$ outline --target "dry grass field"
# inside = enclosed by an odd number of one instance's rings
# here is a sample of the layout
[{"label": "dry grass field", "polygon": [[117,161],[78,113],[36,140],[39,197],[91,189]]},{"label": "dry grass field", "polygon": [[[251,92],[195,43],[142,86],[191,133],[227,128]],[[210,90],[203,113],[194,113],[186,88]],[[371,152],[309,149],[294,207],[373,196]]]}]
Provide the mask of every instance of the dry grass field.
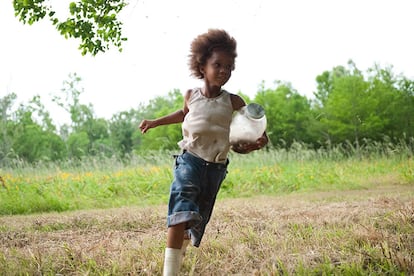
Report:
[{"label": "dry grass field", "polygon": [[[356,190],[328,192],[300,192],[279,196],[266,196],[232,199],[219,199],[200,248],[189,248],[181,271],[183,275],[409,275],[414,273],[414,185],[400,185],[394,184]],[[154,207],[135,207],[15,216],[0,216],[0,275],[161,275],[166,232],[165,223],[166,205]]]}]

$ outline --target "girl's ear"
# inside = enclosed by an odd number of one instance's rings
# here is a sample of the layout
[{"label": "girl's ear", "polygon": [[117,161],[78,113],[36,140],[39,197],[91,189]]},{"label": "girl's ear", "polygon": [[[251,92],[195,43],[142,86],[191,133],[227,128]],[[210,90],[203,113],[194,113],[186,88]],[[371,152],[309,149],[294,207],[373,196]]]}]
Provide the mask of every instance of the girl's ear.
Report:
[{"label": "girl's ear", "polygon": [[204,66],[203,65],[199,65],[199,70],[203,75],[205,71],[204,69]]},{"label": "girl's ear", "polygon": [[199,72],[201,73],[202,77],[203,78],[204,78],[205,72],[204,66],[200,65],[199,66]]}]

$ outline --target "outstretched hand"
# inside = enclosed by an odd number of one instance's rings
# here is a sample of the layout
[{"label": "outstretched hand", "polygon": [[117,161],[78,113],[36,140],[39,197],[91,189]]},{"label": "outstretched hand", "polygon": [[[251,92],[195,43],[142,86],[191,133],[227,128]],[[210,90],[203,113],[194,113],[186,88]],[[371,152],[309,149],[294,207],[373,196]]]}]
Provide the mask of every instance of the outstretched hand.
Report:
[{"label": "outstretched hand", "polygon": [[149,129],[155,127],[155,125],[154,120],[145,120],[145,119],[140,123],[139,127],[141,131],[142,134],[146,133],[148,130]]}]

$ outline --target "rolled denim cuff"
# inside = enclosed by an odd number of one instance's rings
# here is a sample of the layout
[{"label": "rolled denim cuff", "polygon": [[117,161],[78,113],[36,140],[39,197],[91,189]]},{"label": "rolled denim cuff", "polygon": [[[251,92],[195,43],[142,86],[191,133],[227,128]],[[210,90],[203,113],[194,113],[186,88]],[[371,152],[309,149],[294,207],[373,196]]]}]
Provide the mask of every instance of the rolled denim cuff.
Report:
[{"label": "rolled denim cuff", "polygon": [[190,228],[198,224],[202,221],[202,218],[200,214],[196,212],[192,211],[180,211],[182,212],[177,212],[170,215],[167,219],[167,225],[168,227],[176,225],[182,223],[186,222],[187,223],[186,228]]}]

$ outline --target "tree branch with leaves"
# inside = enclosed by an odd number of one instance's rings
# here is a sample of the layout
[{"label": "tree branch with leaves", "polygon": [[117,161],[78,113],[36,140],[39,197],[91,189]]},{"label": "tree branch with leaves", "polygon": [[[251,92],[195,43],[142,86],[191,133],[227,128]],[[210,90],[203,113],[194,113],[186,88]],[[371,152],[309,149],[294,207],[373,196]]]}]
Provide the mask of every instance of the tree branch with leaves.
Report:
[{"label": "tree branch with leaves", "polygon": [[58,19],[55,11],[48,0],[13,0],[13,6],[15,11],[15,15],[22,23],[31,25],[36,22],[45,18],[48,18],[64,38],[75,38],[80,40],[79,48],[83,56],[88,53],[94,56],[99,53],[107,51],[111,45],[117,47],[119,51],[122,51],[122,42],[128,40],[122,34],[122,23],[117,17],[121,11],[127,4],[124,0],[80,0],[69,3],[69,7],[70,16],[64,20]]}]

